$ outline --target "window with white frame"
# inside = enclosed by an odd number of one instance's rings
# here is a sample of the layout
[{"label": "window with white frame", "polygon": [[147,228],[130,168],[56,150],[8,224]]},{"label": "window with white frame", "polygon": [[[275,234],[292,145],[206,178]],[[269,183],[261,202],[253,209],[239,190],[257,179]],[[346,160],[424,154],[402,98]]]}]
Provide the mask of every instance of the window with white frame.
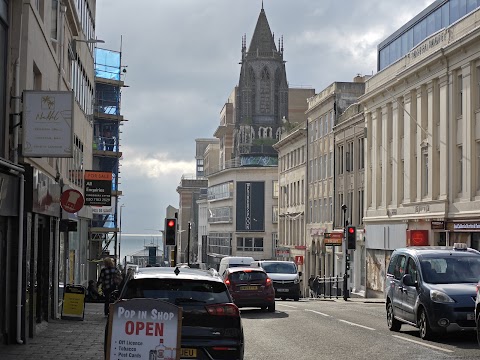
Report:
[{"label": "window with white frame", "polygon": [[274,198],[278,198],[279,194],[279,185],[278,180],[273,180],[273,186],[272,184],[273,192],[272,197]]},{"label": "window with white frame", "polygon": [[278,223],[278,206],[273,206],[272,209],[272,222],[274,223]]},{"label": "window with white frame", "polygon": [[358,152],[357,150],[358,156],[358,169],[364,169],[365,165],[364,156],[364,139],[363,137],[358,139]]},{"label": "window with white frame", "polygon": [[429,174],[428,169],[428,149],[424,149],[422,152],[422,197],[424,197],[428,196],[428,190],[429,192],[428,185],[428,178]]},{"label": "window with white frame", "polygon": [[463,149],[462,145],[458,145],[457,147],[457,192],[459,197],[461,197],[463,193]]},{"label": "window with white frame", "polygon": [[263,238],[247,237],[237,237],[237,251],[247,251],[262,252],[264,248],[263,243]]},{"label": "window with white frame", "polygon": [[343,162],[344,149],[343,145],[339,145],[338,148],[338,156],[337,161],[339,174],[343,174],[344,172],[344,160]]},{"label": "window with white frame", "polygon": [[462,107],[463,101],[463,77],[461,73],[457,77],[457,116],[461,116],[463,112],[463,105]]}]

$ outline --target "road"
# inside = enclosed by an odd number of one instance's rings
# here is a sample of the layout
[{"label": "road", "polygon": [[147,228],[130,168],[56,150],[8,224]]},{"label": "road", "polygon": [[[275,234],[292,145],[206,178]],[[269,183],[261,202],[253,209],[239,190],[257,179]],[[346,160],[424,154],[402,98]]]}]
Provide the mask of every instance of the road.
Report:
[{"label": "road", "polygon": [[418,330],[405,324],[398,333],[389,331],[386,325],[385,307],[384,303],[374,303],[361,301],[325,300],[284,301],[276,301],[276,313],[269,313],[254,309],[242,309],[241,314],[243,321],[245,336],[245,360],[274,360],[351,359],[396,359],[400,360],[411,359],[480,359],[480,350],[474,333],[460,333],[441,337],[435,341],[425,341],[420,339]]}]

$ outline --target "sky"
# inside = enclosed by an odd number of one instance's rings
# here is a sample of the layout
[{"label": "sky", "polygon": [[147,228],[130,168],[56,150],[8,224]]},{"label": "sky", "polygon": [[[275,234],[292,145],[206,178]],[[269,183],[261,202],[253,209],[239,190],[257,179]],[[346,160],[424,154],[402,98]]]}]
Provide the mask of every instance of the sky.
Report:
[{"label": "sky", "polygon": [[[220,112],[229,95],[239,81],[242,35],[246,35],[248,48],[262,5],[260,0],[97,0],[96,37],[106,42],[98,47],[121,52],[125,84],[129,86],[122,91],[121,112],[127,120],[121,128],[120,144],[123,155],[120,169],[119,188],[124,193],[118,204],[122,204],[122,233],[155,233],[163,229],[167,205],[179,207],[179,196],[176,190],[182,175],[195,174],[195,138],[211,138],[220,121]],[[290,87],[309,86],[319,93],[334,81],[352,81],[357,74],[371,75],[376,72],[377,45],[431,3],[431,0],[265,0],[263,6],[276,43],[283,35],[287,77]]]}]

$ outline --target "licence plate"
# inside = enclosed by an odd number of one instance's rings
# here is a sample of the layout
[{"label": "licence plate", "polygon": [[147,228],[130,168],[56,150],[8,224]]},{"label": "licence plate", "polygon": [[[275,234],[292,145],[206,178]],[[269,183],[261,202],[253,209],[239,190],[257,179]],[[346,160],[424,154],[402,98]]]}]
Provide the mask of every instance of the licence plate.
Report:
[{"label": "licence plate", "polygon": [[180,357],[183,358],[196,358],[197,356],[197,349],[187,348],[181,348],[180,353]]},{"label": "licence plate", "polygon": [[256,286],[243,286],[242,285],[241,290],[256,290],[259,288]]},{"label": "licence plate", "polygon": [[288,292],[288,289],[278,289],[275,291],[280,292]]},{"label": "licence plate", "polygon": [[467,316],[467,320],[475,320],[474,315],[474,313],[468,313]]}]

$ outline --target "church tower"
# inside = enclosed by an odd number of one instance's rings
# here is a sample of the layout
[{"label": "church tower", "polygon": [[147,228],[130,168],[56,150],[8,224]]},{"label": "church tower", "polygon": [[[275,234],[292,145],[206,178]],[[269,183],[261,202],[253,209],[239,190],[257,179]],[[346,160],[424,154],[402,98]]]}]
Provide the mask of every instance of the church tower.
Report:
[{"label": "church tower", "polygon": [[288,116],[288,86],[283,55],[283,37],[278,40],[278,50],[262,4],[262,8],[248,50],[246,46],[246,34],[242,38],[242,53],[240,78],[238,85],[234,135],[234,157],[240,160],[243,165],[277,165],[277,154],[272,145],[277,142],[280,137],[283,124],[282,120]]}]

